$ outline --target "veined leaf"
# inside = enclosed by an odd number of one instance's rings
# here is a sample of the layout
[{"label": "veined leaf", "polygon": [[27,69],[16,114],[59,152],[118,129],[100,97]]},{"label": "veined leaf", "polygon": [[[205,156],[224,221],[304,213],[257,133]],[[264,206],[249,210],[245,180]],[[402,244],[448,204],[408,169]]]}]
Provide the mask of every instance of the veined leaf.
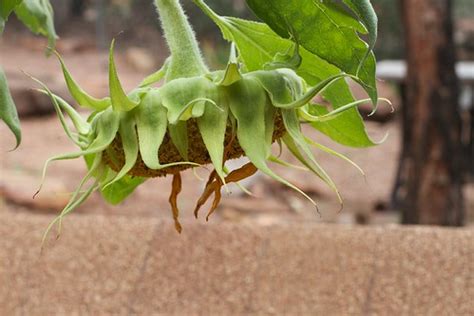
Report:
[{"label": "veined leaf", "polygon": [[14,11],[18,18],[34,33],[43,35],[48,38],[48,49],[51,50],[54,48],[57,37],[54,26],[54,16],[51,4],[50,4],[49,0],[22,0],[20,4],[15,7]]},{"label": "veined leaf", "polygon": [[[375,46],[378,34],[378,19],[376,14],[369,0],[343,0],[346,5],[357,15],[368,30],[368,39],[369,49],[364,57],[363,61],[364,63],[366,59]],[[360,66],[363,64],[361,62]]]},{"label": "veined leaf", "polygon": [[[312,126],[321,132],[329,136],[334,140],[342,144],[354,147],[368,147],[375,144],[373,141],[367,142],[367,134],[365,130],[361,130],[357,128],[356,120],[341,120],[339,117],[332,120],[321,122],[312,122],[311,125]],[[308,108],[311,115],[320,116],[328,114],[330,112],[325,107],[312,104],[310,104]],[[347,114],[345,113],[340,115],[343,116]],[[351,111],[349,110],[345,112]]]},{"label": "veined leaf", "polygon": [[377,100],[377,93],[375,83],[375,59],[373,54],[368,53],[373,46],[376,36],[376,21],[368,17],[368,11],[371,6],[369,1],[361,1],[365,4],[353,4],[361,0],[349,1],[351,9],[356,9],[357,16],[363,16],[370,28],[369,38],[371,42],[370,49],[357,33],[367,33],[362,24],[347,13],[344,9],[332,0],[301,0],[297,1],[279,0],[246,0],[252,10],[278,34],[284,38],[295,37],[301,46],[331,64],[336,66],[346,73],[359,76],[366,85],[365,89],[375,104]]},{"label": "veined leaf", "polygon": [[3,120],[15,136],[16,140],[16,144],[15,148],[18,147],[21,141],[21,133],[20,124],[18,116],[14,102],[9,91],[6,77],[2,69],[0,67],[0,120]]},{"label": "veined leaf", "polygon": [[[271,62],[276,54],[288,51],[295,44],[291,41],[280,37],[265,24],[236,18],[219,16],[200,0],[195,0],[196,4],[216,23],[227,40],[235,43],[240,53],[239,57],[243,62],[248,71],[255,71],[263,69],[265,64]],[[327,128],[317,128],[322,132],[335,141],[347,146],[358,147],[364,147],[376,145],[366,133],[363,121],[357,109],[350,109],[342,114],[337,118],[324,124]],[[341,70],[301,47],[300,52],[303,61],[296,72],[310,85],[314,86],[329,77],[338,74]],[[326,89],[323,93],[324,98],[330,102],[335,109],[355,101],[347,83],[343,80],[339,80]]]}]

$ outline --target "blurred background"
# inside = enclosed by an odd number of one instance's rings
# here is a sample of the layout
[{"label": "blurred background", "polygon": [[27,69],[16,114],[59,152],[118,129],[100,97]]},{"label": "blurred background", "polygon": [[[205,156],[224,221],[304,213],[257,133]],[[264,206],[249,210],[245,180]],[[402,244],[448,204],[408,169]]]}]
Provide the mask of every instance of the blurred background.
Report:
[{"label": "blurred background", "polygon": [[[373,139],[380,140],[388,133],[388,139],[381,145],[366,149],[346,148],[333,143],[320,133],[307,131],[312,137],[324,144],[345,154],[365,171],[365,177],[350,165],[331,156],[317,153],[317,157],[337,184],[345,201],[343,210],[339,212],[339,205],[331,190],[311,174],[275,167],[276,170],[312,196],[319,203],[320,215],[299,195],[272,180],[260,175],[246,182],[245,186],[254,193],[255,197],[246,196],[236,189],[226,196],[211,221],[266,224],[296,222],[317,222],[347,224],[382,225],[402,222],[428,224],[454,225],[474,223],[473,155],[473,107],[474,11],[472,0],[454,0],[452,16],[453,38],[457,60],[464,62],[457,85],[460,105],[453,105],[462,132],[460,162],[464,167],[455,176],[462,192],[462,207],[452,211],[464,214],[461,220],[447,221],[440,219],[423,220],[423,216],[407,217],[407,184],[409,180],[403,165],[411,160],[403,149],[407,145],[407,124],[417,124],[416,120],[406,120],[402,107],[410,108],[410,93],[406,88],[403,60],[408,56],[405,36],[410,17],[403,15],[401,1],[385,0],[372,0],[379,18],[379,38],[375,51],[379,64],[379,83],[380,95],[393,101],[396,111],[392,114],[389,108],[382,107],[376,115],[369,117],[370,105],[362,106],[361,112],[367,121],[367,128]],[[22,122],[24,137],[21,147],[15,151],[0,155],[0,206],[3,211],[43,213],[56,214],[67,202],[70,194],[86,171],[82,160],[58,162],[51,164],[43,191],[36,200],[31,198],[39,185],[43,163],[51,156],[75,150],[65,136],[48,99],[31,90],[35,84],[20,71],[25,71],[42,80],[56,93],[69,100],[57,60],[43,55],[46,42],[43,38],[34,36],[12,17],[0,42],[0,63],[5,69]],[[131,89],[162,64],[168,54],[151,0],[52,0],[55,13],[55,23],[60,39],[57,47],[75,78],[86,91],[97,97],[107,96],[107,48],[112,38],[117,37],[117,60],[119,73],[125,87]],[[144,217],[170,217],[168,202],[170,179],[152,179],[137,190],[133,196],[119,206],[106,205],[97,194],[77,209],[76,214],[94,213]],[[204,54],[212,69],[223,68],[228,56],[229,44],[223,41],[218,28],[195,7],[191,1],[182,1],[195,29]],[[205,169],[186,173],[180,203],[182,217],[189,217],[204,185],[198,177],[207,178]],[[243,0],[207,0],[208,4],[221,14],[255,19]],[[13,147],[14,141],[4,125],[0,123],[0,151],[4,153]],[[354,95],[364,98],[364,93],[354,86]]]}]

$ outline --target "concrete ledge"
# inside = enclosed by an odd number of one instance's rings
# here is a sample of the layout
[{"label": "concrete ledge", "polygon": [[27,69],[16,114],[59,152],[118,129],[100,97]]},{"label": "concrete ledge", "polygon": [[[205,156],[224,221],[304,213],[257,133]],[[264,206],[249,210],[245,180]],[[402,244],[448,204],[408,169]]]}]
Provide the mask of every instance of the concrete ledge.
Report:
[{"label": "concrete ledge", "polygon": [[172,222],[127,217],[69,216],[65,222],[63,236],[39,256],[40,238],[51,217],[2,212],[0,228],[0,315],[107,314],[149,314],[214,315],[271,314],[316,315],[474,315],[474,229],[409,228],[355,228],[325,225],[296,225],[264,227],[231,225],[218,223],[205,225],[192,221],[184,223],[184,232],[180,237],[175,233]]}]

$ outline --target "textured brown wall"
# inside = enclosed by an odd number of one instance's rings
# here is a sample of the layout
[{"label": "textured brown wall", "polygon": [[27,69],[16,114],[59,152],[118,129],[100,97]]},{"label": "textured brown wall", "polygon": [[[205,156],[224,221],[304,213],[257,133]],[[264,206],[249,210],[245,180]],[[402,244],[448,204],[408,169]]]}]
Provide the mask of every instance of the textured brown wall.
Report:
[{"label": "textured brown wall", "polygon": [[474,315],[474,229],[449,229],[408,227],[364,228],[308,224],[264,227],[214,224],[202,225],[195,222],[183,222],[183,235],[176,234],[172,221],[163,221],[82,215],[72,215],[66,219],[61,239],[51,245],[39,256],[40,238],[51,217],[24,214],[0,213],[0,315],[52,315],[57,314],[80,315],[136,314],[223,315],[264,314],[327,315]]}]

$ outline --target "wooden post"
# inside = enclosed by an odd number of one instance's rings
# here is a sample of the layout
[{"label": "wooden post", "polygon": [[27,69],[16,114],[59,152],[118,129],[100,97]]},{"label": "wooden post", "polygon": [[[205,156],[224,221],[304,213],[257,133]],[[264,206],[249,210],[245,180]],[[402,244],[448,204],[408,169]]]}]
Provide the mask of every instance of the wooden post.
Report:
[{"label": "wooden post", "polygon": [[451,16],[452,0],[402,0],[407,52],[408,72],[406,92],[407,96],[405,119],[410,128],[405,131],[410,134],[404,135],[407,157],[403,171],[406,182],[402,221],[406,224],[424,224],[458,226],[463,224],[464,216],[462,187],[463,181],[463,158],[461,140],[461,120],[458,108],[458,82],[455,71],[455,50],[453,42],[453,28]]}]

